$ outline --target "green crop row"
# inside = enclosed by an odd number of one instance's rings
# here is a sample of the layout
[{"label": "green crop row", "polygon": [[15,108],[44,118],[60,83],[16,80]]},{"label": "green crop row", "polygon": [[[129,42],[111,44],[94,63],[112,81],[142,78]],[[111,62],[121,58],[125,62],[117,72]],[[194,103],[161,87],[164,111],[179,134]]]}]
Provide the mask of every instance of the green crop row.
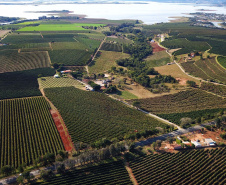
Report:
[{"label": "green crop row", "polygon": [[57,153],[58,151],[64,149],[59,135],[49,111],[50,107],[46,100],[42,97],[35,97],[33,98],[16,99],[8,100],[1,100],[0,103],[0,138],[1,142],[0,149],[0,154],[1,158],[0,162],[0,166],[10,165],[16,167],[24,163],[28,165],[34,163],[34,160],[48,152],[49,153]]},{"label": "green crop row", "polygon": [[168,126],[136,110],[129,108],[121,103],[108,97],[104,94],[96,92],[90,92],[77,89],[73,87],[65,87],[63,88],[52,88],[44,89],[46,95],[55,106],[56,106],[64,120],[73,141],[74,142],[82,141],[83,142],[90,143],[105,137],[110,139],[116,137],[122,138],[126,133],[132,133],[136,130],[140,131],[149,130],[158,127],[165,127]]}]

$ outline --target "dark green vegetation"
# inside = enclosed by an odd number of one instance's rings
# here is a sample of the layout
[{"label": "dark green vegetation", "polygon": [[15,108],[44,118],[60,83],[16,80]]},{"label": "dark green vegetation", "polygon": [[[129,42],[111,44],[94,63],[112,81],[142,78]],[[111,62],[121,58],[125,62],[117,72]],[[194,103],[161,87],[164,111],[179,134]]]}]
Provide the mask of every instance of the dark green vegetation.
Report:
[{"label": "dark green vegetation", "polygon": [[17,71],[21,71],[26,70],[40,68],[50,67],[50,63],[48,53],[46,52],[26,52],[18,53],[18,51],[16,50],[8,50],[4,51],[0,51],[0,63],[1,67],[0,69],[0,73]]},{"label": "dark green vegetation", "polygon": [[195,76],[203,78],[204,80],[208,80],[220,83],[222,83],[226,84],[226,70],[221,67],[216,61],[215,58],[208,58],[204,60],[199,60],[195,62],[193,61],[182,63],[181,64],[185,71]]},{"label": "dark green vegetation", "polygon": [[23,97],[36,96],[41,96],[41,92],[40,92],[37,79],[39,75],[44,76],[52,76],[55,74],[55,70],[51,68],[41,68],[39,69],[35,69],[23,71],[5,73],[1,73],[0,76],[0,88],[1,86],[0,93],[0,99],[19,98]]},{"label": "dark green vegetation", "polygon": [[171,49],[182,48],[174,53],[176,55],[184,54],[189,53],[195,51],[205,51],[209,49],[210,49],[210,47],[206,42],[194,41],[190,41],[184,38],[181,38],[177,39],[167,40],[161,43],[163,46]]},{"label": "dark green vegetation", "polygon": [[140,107],[143,109],[156,114],[161,114],[180,113],[194,111],[209,109],[220,108],[226,108],[226,100],[220,97],[205,92],[201,90],[195,89],[192,90],[182,91],[178,93],[170,95],[166,95],[159,97],[143,99],[135,100],[131,100],[128,102],[135,101],[139,101],[140,103]]},{"label": "dark green vegetation", "polygon": [[130,166],[132,169],[134,175],[139,184],[145,185],[145,184],[149,185],[176,184],[185,184],[189,185],[198,184],[217,184],[222,185],[226,183],[226,168],[225,170],[226,160],[225,156],[226,154],[226,148],[217,148],[210,150],[192,150],[178,153],[174,154],[169,153],[161,154],[153,154],[143,157],[137,158],[133,161],[130,162]]},{"label": "dark green vegetation", "polygon": [[78,169],[73,169],[65,172],[63,175],[55,177],[51,179],[47,182],[41,183],[36,183],[39,184],[49,184],[53,185],[57,184],[72,185],[76,184],[77,185],[82,185],[80,184],[87,185],[100,185],[104,184],[113,185],[117,184],[118,185],[125,185],[129,184],[132,185],[132,182],[131,182],[128,174],[124,166],[122,161],[115,161],[117,162],[113,162],[105,164],[97,165],[99,166],[87,167],[82,169],[76,170]]},{"label": "dark green vegetation", "polygon": [[226,110],[226,108],[220,108],[216,109],[210,109],[200,110],[188,112],[178,113],[163,114],[159,114],[157,115],[176,124],[180,125],[181,123],[181,119],[184,118],[190,118],[194,121],[192,122],[200,123],[204,121],[209,120],[215,118],[220,115],[222,114],[222,112]]},{"label": "dark green vegetation", "polygon": [[1,23],[6,22],[10,22],[18,20],[20,18],[12,17],[6,17],[0,16],[0,21]]},{"label": "dark green vegetation", "polygon": [[[204,49],[205,49],[204,42],[207,42],[211,47],[210,51],[208,52],[226,56],[226,39],[225,34],[226,36],[226,30],[220,29],[214,29],[210,28],[200,27],[191,26],[189,22],[187,23],[165,23],[152,25],[148,26],[144,26],[143,30],[142,31],[147,33],[145,34],[152,34],[167,33],[171,36],[169,40],[171,41],[165,41],[165,43],[169,42],[171,47],[175,46],[174,41],[177,43],[177,42],[185,39],[189,40],[186,42],[185,40],[185,43],[187,43],[186,47],[185,47],[188,53],[190,49],[192,50],[194,49],[189,47],[191,46],[199,50]],[[183,48],[181,52],[180,50],[175,53],[176,55],[180,54],[185,53],[184,49]],[[180,46],[184,46],[182,42],[182,45],[177,45]]]},{"label": "dark green vegetation", "polygon": [[222,96],[226,96],[226,87],[224,86],[219,85],[215,85],[211,83],[202,83],[200,88],[203,90],[205,90],[209,92],[211,92],[218,95]]},{"label": "dark green vegetation", "polygon": [[217,59],[220,64],[225,68],[226,68],[226,57],[220,56],[218,56]]},{"label": "dark green vegetation", "polygon": [[1,160],[0,163],[1,167],[7,165],[9,165],[17,168],[19,165],[23,164],[29,165],[33,163],[38,157],[47,153],[57,153],[58,150],[62,150],[63,148],[62,142],[56,128],[49,110],[50,107],[47,101],[42,97],[33,97],[35,98],[30,98],[7,100],[0,100],[0,131],[1,135],[0,140],[1,140],[0,151]]},{"label": "dark green vegetation", "polygon": [[154,119],[144,115],[144,114],[136,110],[129,108],[121,103],[110,98],[103,94],[95,92],[88,92],[77,89],[73,87],[66,88],[58,88],[44,89],[47,96],[59,110],[66,124],[73,141],[74,142],[80,141],[88,143],[104,138],[104,137],[110,139],[115,137],[122,138],[129,133],[134,133],[135,130],[142,131],[149,130],[158,127],[166,127],[166,125]]}]

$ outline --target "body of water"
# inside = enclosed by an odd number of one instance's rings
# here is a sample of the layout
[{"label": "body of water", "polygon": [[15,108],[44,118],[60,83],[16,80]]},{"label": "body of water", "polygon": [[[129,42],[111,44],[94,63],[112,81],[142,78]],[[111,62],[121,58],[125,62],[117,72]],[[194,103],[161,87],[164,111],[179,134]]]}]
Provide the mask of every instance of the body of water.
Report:
[{"label": "body of water", "polygon": [[40,11],[63,10],[67,10],[72,11],[76,14],[80,14],[87,15],[88,18],[102,18],[115,20],[124,19],[137,19],[141,20],[146,24],[152,24],[162,22],[167,22],[172,19],[169,17],[181,16],[185,16],[184,13],[192,13],[197,12],[198,9],[215,10],[210,13],[217,13],[224,14],[226,11],[226,7],[213,7],[206,5],[187,4],[169,3],[164,3],[150,2],[147,4],[64,4],[42,5],[0,5],[0,16],[16,17],[20,17],[30,19],[36,19],[41,16],[48,14],[44,13],[26,13],[26,11]]}]

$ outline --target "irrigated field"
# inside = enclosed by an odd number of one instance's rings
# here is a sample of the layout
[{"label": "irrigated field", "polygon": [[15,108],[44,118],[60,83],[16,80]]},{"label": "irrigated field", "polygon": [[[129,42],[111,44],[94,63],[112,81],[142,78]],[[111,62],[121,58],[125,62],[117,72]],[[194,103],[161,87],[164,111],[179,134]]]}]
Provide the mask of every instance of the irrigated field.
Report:
[{"label": "irrigated field", "polygon": [[60,150],[63,150],[63,145],[50,113],[50,107],[46,100],[42,97],[36,97],[32,98],[28,98],[7,100],[0,100],[0,131],[1,135],[0,153],[1,159],[0,163],[1,167],[6,165],[10,165],[16,167],[24,163],[28,165],[32,164],[39,156],[43,155],[48,152],[51,153],[56,153]]},{"label": "irrigated field", "polygon": [[91,63],[89,67],[89,72],[92,73],[100,73],[111,69],[112,66],[117,66],[116,62],[115,61],[119,59],[128,58],[129,58],[129,54],[121,53],[122,52],[105,51],[101,51],[101,52],[100,56]]},{"label": "irrigated field", "polygon": [[50,62],[48,53],[44,51],[42,52],[24,52],[18,53],[18,51],[14,50],[9,50],[7,51],[0,51],[0,64],[1,68],[0,69],[0,73],[9,72],[20,71],[32,69],[41,68],[50,67]]},{"label": "irrigated field", "polygon": [[62,77],[62,78],[47,77],[43,77],[38,79],[39,85],[39,87],[43,89],[45,88],[62,87],[68,87],[73,86],[79,88],[83,86],[83,85],[76,80],[74,79]]},{"label": "irrigated field", "polygon": [[65,175],[58,176],[50,180],[49,182],[41,183],[39,184],[46,184],[59,185],[57,184],[72,185],[101,185],[105,184],[112,185],[116,185],[114,184],[121,185],[132,185],[132,182],[131,182],[128,174],[124,166],[122,161],[118,161],[109,163],[105,164],[102,164],[97,166],[89,167],[77,170],[78,169],[73,169],[64,174]]},{"label": "irrigated field", "polygon": [[101,26],[105,26],[102,24],[92,24],[78,23],[74,23],[72,24],[41,24],[37,26],[30,26],[22,28],[17,31],[21,31],[19,32],[24,31],[22,32],[27,31],[75,31],[84,30],[86,29],[82,27],[97,26],[95,27]]},{"label": "irrigated field", "polygon": [[39,74],[41,74],[43,77],[48,76],[52,76],[55,74],[55,70],[51,68],[39,68],[41,69],[36,69],[23,71],[4,73],[0,73],[0,99],[4,99],[17,98],[35,96],[41,96],[41,92],[40,92],[37,80]]},{"label": "irrigated field", "polygon": [[64,88],[55,88],[45,89],[45,93],[52,103],[56,106],[63,118],[74,143],[75,142],[80,141],[88,143],[93,142],[100,139],[105,137],[110,139],[116,137],[122,138],[126,134],[130,132],[152,129],[156,127],[165,127],[166,125],[150,117],[146,116],[142,113],[136,110],[129,108],[121,103],[114,100],[108,97],[104,94],[99,93],[95,92],[89,92],[80,90],[73,87],[66,87]]},{"label": "irrigated field", "polygon": [[[166,95],[161,97],[150,98],[144,99],[139,99],[140,105],[141,108],[153,113],[157,114],[161,114],[180,113],[194,111],[209,109],[222,108],[226,108],[226,99],[207,93],[201,90],[189,90],[185,91],[182,91],[178,93],[170,95]],[[128,102],[137,101],[135,100],[131,100]]]},{"label": "irrigated field", "polygon": [[181,64],[185,70],[187,72],[195,76],[200,77],[206,80],[212,80],[217,82],[226,83],[226,70],[221,67],[216,61],[215,58],[207,58],[207,59],[194,62],[190,62],[182,63]]},{"label": "irrigated field", "polygon": [[184,184],[188,185],[201,184],[211,185],[216,184],[222,185],[226,183],[226,168],[225,170],[226,162],[226,148],[215,149],[207,150],[192,150],[184,152],[180,152],[176,154],[171,154],[167,153],[163,154],[153,154],[143,157],[138,158],[133,161],[129,163],[135,177],[139,184],[146,185],[163,185],[176,184],[180,185]]}]

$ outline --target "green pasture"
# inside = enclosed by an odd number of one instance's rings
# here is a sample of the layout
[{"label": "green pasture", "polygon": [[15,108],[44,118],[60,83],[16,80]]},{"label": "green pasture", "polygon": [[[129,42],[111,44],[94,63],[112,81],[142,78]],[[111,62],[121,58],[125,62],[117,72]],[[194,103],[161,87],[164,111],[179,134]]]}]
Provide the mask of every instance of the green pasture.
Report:
[{"label": "green pasture", "polygon": [[71,24],[41,24],[38,26],[31,26],[22,28],[17,31],[69,31],[86,30],[81,26],[88,27],[93,26],[94,28],[94,26],[98,27],[100,26],[104,26],[104,24],[86,24],[78,23],[75,23]]}]

